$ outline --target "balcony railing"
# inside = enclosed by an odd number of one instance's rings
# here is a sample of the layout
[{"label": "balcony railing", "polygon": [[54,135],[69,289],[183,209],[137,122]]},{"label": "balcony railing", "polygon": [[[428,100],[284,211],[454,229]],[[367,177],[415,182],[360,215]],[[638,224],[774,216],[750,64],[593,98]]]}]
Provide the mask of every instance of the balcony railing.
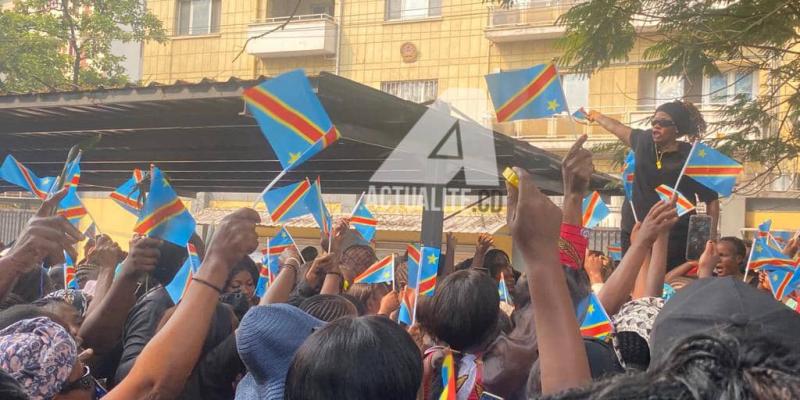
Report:
[{"label": "balcony railing", "polygon": [[253,23],[248,26],[248,37],[254,38],[247,44],[247,53],[255,56],[269,58],[305,56],[332,55],[336,53],[336,45],[338,25],[332,16],[325,14],[297,15],[282,29],[277,30],[261,37],[257,37],[278,27],[286,21],[288,17],[274,17]]},{"label": "balcony railing", "polygon": [[[610,142],[618,139],[597,124],[584,125],[575,123],[565,115],[557,117],[501,123],[493,122],[493,130],[530,142],[539,147],[555,151],[568,149],[574,141],[575,135],[588,134],[590,142]],[[646,129],[650,127],[649,121],[653,114],[655,106],[633,105],[629,106],[607,107],[595,107],[591,108],[634,128]],[[699,109],[710,128],[709,133],[713,135],[726,135],[725,131],[712,131],[713,123],[721,120],[721,116],[716,105],[704,105]]]},{"label": "balcony railing", "polygon": [[561,36],[565,28],[555,25],[556,20],[563,14],[572,7],[588,0],[558,0],[552,1],[532,0],[524,3],[520,2],[509,8],[494,8],[490,10],[489,19],[485,32],[486,38],[494,42],[506,42],[553,38]]}]

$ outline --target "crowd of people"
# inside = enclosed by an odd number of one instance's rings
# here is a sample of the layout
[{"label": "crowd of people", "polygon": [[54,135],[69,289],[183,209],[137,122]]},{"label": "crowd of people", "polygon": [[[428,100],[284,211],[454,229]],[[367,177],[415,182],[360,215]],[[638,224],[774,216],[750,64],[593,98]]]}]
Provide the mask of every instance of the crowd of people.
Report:
[{"label": "crowd of people", "polygon": [[[346,218],[335,221],[331,235],[323,237],[319,247],[287,248],[280,257],[280,272],[260,299],[255,295],[260,266],[249,257],[258,248],[259,213],[243,208],[224,217],[207,245],[196,235],[190,239],[203,261],[177,305],[165,290],[183,262],[167,242],[151,237],[133,237],[126,252],[105,234],[87,241],[75,227],[53,212],[64,191],[45,201],[0,261],[0,399],[21,399],[393,399],[800,399],[800,315],[774,298],[760,273],[750,282],[743,282],[748,249],[740,238],[728,237],[709,242],[699,260],[685,260],[685,217],[678,217],[674,201],[659,201],[649,190],[669,180],[687,149],[677,137],[702,131],[701,121],[684,102],[658,107],[651,131],[633,130],[595,112],[589,115],[642,155],[637,168],[633,209],[639,222],[623,223],[625,255],[617,264],[598,251],[590,251],[581,209],[594,169],[591,152],[583,147],[586,137],[578,139],[563,160],[564,202],[560,208],[541,192],[529,172],[514,168],[518,181],[507,184],[507,222],[519,259],[493,247],[491,235],[481,234],[471,260],[453,260],[454,239],[448,236],[432,297],[419,296],[413,325],[399,324],[400,289],[408,284],[407,255],[398,255],[395,283],[353,283],[354,279],[379,259],[371,246],[345,243],[352,231]],[[579,307],[592,292],[610,317],[612,334],[602,339],[581,336],[581,322],[596,310]],[[75,275],[81,289],[63,288],[64,251],[74,257],[77,244],[85,247]],[[698,186],[686,188],[708,204],[717,221],[716,197]],[[791,258],[797,255],[796,237],[783,249]],[[510,299],[497,293],[501,283],[507,287]],[[665,293],[665,282],[675,293]]]}]

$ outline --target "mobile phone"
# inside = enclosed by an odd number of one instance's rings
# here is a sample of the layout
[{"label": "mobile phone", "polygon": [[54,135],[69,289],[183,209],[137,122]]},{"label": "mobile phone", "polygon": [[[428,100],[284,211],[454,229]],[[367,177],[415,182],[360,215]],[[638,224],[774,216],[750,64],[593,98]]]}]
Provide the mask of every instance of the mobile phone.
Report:
[{"label": "mobile phone", "polygon": [[688,228],[686,254],[686,260],[699,260],[700,255],[704,252],[706,244],[710,239],[712,218],[710,216],[701,214],[690,215]]},{"label": "mobile phone", "polygon": [[501,397],[488,392],[484,391],[481,395],[479,400],[505,400]]}]

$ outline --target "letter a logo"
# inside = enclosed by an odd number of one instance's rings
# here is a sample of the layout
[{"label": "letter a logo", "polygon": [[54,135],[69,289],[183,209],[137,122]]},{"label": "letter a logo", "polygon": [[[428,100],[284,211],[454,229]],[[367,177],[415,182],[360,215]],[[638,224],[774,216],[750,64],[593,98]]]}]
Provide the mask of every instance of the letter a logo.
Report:
[{"label": "letter a logo", "polygon": [[395,183],[437,185],[447,185],[462,169],[468,186],[499,186],[493,132],[475,123],[458,119],[433,108],[429,108],[417,122],[369,180],[374,183]]}]

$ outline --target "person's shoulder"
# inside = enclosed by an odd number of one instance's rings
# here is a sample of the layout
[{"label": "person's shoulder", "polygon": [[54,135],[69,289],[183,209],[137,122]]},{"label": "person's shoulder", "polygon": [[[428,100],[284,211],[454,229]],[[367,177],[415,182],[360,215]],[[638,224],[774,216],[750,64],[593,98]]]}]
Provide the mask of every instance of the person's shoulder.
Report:
[{"label": "person's shoulder", "polygon": [[633,128],[631,132],[631,146],[635,152],[637,148],[641,148],[648,145],[652,146],[653,142],[652,134],[652,130],[650,129],[645,130],[637,128]]},{"label": "person's shoulder", "polygon": [[691,151],[692,145],[691,143],[681,140],[680,140],[676,143],[678,143],[678,149],[680,153],[684,153],[688,155],[689,152]]}]

